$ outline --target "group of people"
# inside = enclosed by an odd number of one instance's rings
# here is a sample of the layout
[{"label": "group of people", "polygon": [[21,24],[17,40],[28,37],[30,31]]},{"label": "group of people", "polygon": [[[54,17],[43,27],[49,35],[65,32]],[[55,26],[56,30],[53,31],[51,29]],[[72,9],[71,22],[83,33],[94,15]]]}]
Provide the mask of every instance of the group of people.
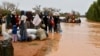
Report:
[{"label": "group of people", "polygon": [[[12,11],[11,14],[5,15],[1,15],[0,19],[0,23],[1,27],[0,28],[3,28],[1,29],[0,30],[1,30],[1,34],[4,36],[7,35],[7,30],[12,29],[12,36],[11,37],[14,42],[16,42],[18,40],[22,41],[26,41],[28,37],[27,34],[25,22],[26,22],[27,16],[26,16],[24,11],[21,11],[20,16],[14,11]],[[18,39],[17,31],[19,30],[20,32],[20,39]],[[8,36],[4,37],[6,38]],[[18,28],[19,28],[19,29],[18,30]]]},{"label": "group of people", "polygon": [[2,15],[2,17],[0,14],[0,27],[1,29],[1,25],[4,23],[6,23],[6,28],[8,29],[12,29],[12,38],[14,42],[18,40],[18,39],[16,38],[18,37],[17,34],[18,29],[20,32],[20,39],[19,40],[22,41],[26,41],[28,37],[27,33],[27,29],[32,28],[32,29],[35,28],[36,28],[36,29],[41,27],[41,28],[45,30],[46,34],[48,32],[56,32],[57,33],[61,31],[60,22],[59,15],[52,15],[54,14],[50,15],[45,15],[41,13],[39,14],[38,15],[41,20],[41,24],[40,22],[39,25],[36,26],[33,24],[34,18],[31,12],[29,12],[21,11],[20,15],[19,15],[14,11],[12,11],[11,14],[6,15]]},{"label": "group of people", "polygon": [[42,20],[42,24],[46,25],[45,26],[44,28],[46,32],[50,32],[53,33],[51,32],[60,33],[58,32],[62,29],[58,29],[60,28],[60,22],[59,15],[45,15],[41,17],[43,21]]}]

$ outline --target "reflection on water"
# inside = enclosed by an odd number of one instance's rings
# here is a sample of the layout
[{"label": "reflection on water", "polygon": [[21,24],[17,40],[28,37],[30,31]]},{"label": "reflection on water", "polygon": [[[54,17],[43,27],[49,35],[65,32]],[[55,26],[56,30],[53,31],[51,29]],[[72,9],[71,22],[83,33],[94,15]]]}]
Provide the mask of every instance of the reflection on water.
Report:
[{"label": "reflection on water", "polygon": [[82,23],[79,24],[75,23],[76,24],[70,23],[61,23],[62,31],[63,29],[62,35],[55,33],[52,35],[51,33],[50,36],[50,40],[49,40],[47,45],[48,47],[46,53],[46,55],[44,56],[100,56],[99,51],[100,53],[100,23],[87,22],[86,19],[87,18],[81,18],[82,22]]},{"label": "reflection on water", "polygon": [[90,36],[91,44],[94,44],[96,46],[94,47],[100,48],[100,23],[92,23],[89,25],[90,29]]}]

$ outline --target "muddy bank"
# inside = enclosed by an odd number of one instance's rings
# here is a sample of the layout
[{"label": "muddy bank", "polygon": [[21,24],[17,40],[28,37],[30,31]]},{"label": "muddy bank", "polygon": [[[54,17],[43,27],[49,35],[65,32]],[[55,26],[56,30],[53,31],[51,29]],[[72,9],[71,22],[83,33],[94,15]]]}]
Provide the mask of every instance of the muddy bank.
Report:
[{"label": "muddy bank", "polygon": [[[16,42],[14,43],[13,41],[14,52],[14,56],[45,56],[45,54],[49,53],[52,48],[53,47],[58,46],[54,44],[57,44],[60,38],[58,33],[50,33],[48,38],[47,39],[42,41],[38,40],[35,40],[31,42]],[[4,38],[1,36],[0,39],[1,40]]]},{"label": "muddy bank", "polygon": [[36,56],[46,56],[44,55],[48,54],[53,50],[57,51],[59,49],[57,47],[59,46],[59,42],[61,37],[61,34],[57,33],[49,33],[49,37],[48,40],[45,41],[45,43],[41,48],[35,55]]}]

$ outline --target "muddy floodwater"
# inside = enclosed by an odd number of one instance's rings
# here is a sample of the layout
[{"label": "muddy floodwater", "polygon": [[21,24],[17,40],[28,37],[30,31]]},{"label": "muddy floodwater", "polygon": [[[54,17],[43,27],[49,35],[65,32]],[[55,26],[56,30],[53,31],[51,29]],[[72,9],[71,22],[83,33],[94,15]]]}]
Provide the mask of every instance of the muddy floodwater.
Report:
[{"label": "muddy floodwater", "polygon": [[62,30],[63,32],[59,34],[55,33],[50,35],[51,36],[51,40],[49,41],[48,42],[48,48],[47,48],[45,56],[100,56],[100,23],[91,22],[87,22],[86,18],[81,18],[82,22],[83,23],[78,24],[74,23],[76,24],[70,23],[61,23]]}]

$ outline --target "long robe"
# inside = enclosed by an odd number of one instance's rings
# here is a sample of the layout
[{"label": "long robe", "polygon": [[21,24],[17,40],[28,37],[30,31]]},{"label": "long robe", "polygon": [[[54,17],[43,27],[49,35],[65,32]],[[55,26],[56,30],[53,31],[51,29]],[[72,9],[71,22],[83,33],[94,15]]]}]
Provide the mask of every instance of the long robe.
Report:
[{"label": "long robe", "polygon": [[23,20],[22,19],[20,26],[19,25],[20,31],[20,40],[22,41],[26,41],[27,39],[27,33],[25,24]]},{"label": "long robe", "polygon": [[21,35],[20,40],[22,41],[26,41],[28,37],[27,35],[26,26],[25,24],[26,20],[27,17],[23,15],[21,17],[21,22],[19,27],[20,31],[20,37]]}]

